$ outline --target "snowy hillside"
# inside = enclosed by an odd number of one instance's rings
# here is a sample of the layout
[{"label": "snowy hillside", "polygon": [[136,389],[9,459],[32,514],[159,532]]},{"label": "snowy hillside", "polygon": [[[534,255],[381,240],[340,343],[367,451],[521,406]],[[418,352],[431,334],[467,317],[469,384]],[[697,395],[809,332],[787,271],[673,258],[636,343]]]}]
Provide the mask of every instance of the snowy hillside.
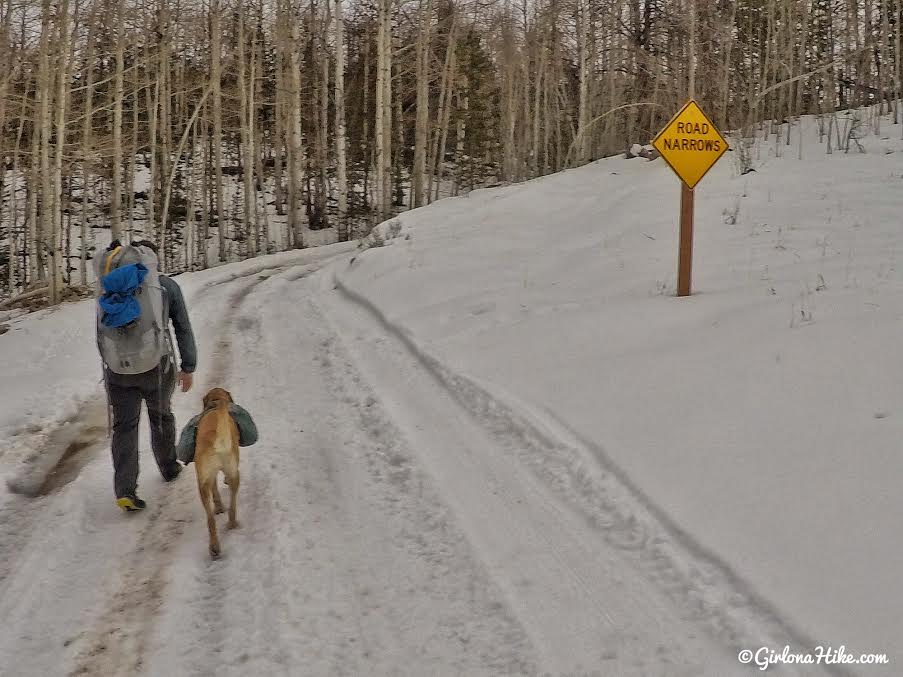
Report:
[{"label": "snowy hillside", "polygon": [[[825,154],[814,120],[806,119],[800,161],[797,128],[777,159],[773,140],[757,149],[756,172],[739,176],[737,154],[729,152],[697,189],[693,297],[675,298],[679,184],[664,162],[616,159],[500,190],[478,192],[400,216],[390,246],[365,252],[339,278],[377,304],[389,321],[449,367],[517,401],[525,413],[568,430],[607,468],[624,474],[693,546],[721,561],[789,623],[818,644],[903,657],[903,621],[896,602],[903,547],[896,536],[902,507],[903,357],[903,270],[897,264],[903,241],[903,150],[899,127],[883,121],[886,136],[862,139],[865,152]],[[899,674],[871,666],[861,674]]]},{"label": "snowy hillside", "polygon": [[866,152],[824,154],[815,120],[804,120],[801,159],[797,126],[776,158],[774,138],[753,150],[753,172],[741,176],[736,152],[727,154],[698,187],[693,297],[676,299],[678,181],[662,161],[611,159],[534,181],[441,201],[388,222],[366,241],[290,252],[176,277],[185,292],[201,355],[195,390],[174,400],[179,426],[198,410],[206,388],[224,385],[258,420],[261,442],[241,451],[240,530],[221,533],[224,557],[211,563],[192,465],[175,484],[162,484],[143,435],[139,492],[150,504],[143,514],[123,515],[116,509],[90,300],[22,316],[0,316],[0,446],[0,593],[0,674],[21,675],[369,675],[609,675],[636,677],[718,677],[762,674],[736,658],[741,649],[814,653],[819,645],[855,654],[888,654],[890,665],[771,666],[768,675],[897,675],[903,655],[903,627],[896,593],[903,552],[895,522],[902,513],[903,355],[895,349],[903,323],[903,271],[896,269],[903,181],[902,129],[884,120],[882,135],[861,139]]}]

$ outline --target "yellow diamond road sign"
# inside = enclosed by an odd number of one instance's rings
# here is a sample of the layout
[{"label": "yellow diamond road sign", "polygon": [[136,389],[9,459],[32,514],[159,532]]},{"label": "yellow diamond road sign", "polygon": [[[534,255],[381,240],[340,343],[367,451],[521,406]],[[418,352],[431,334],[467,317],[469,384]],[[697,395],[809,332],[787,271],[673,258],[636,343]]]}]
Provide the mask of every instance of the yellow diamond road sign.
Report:
[{"label": "yellow diamond road sign", "polygon": [[714,164],[728,150],[728,143],[715,127],[696,102],[691,100],[677,113],[653,141],[653,145],[679,177],[690,189],[694,188]]}]

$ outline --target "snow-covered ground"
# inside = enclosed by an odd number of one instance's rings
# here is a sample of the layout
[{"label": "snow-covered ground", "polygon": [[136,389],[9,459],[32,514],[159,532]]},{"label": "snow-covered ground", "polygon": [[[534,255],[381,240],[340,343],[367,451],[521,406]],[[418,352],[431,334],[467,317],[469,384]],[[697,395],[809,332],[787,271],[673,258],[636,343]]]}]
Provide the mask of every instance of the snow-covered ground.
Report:
[{"label": "snow-covered ground", "polygon": [[0,497],[0,675],[517,675],[716,676],[760,674],[736,659],[741,649],[814,653],[818,645],[889,656],[886,666],[771,666],[769,674],[897,675],[903,650],[896,580],[903,556],[894,521],[903,510],[903,464],[893,445],[903,432],[901,359],[893,350],[903,294],[896,258],[903,164],[899,125],[862,141],[869,153],[824,155],[812,121],[805,121],[803,150],[763,144],[755,172],[741,177],[729,153],[698,188],[694,296],[675,299],[678,183],[662,161],[612,159],[524,184],[474,193],[405,214],[380,228],[386,245],[359,250],[353,243],[280,254],[177,277],[187,297],[201,356],[195,391],[174,398],[180,424],[197,411],[205,389],[222,384],[256,417],[260,443],[242,450],[239,531],[221,531],[224,558],[211,563],[192,467],[172,486],[158,479],[144,438],[139,492],[150,502],[144,514],[122,515],[115,506],[90,300],[11,319],[0,350]]},{"label": "snow-covered ground", "polygon": [[[898,268],[903,200],[903,154],[899,127],[883,121],[886,136],[863,139],[866,152],[824,154],[813,119],[804,123],[803,160],[798,159],[798,128],[778,159],[772,142],[760,148],[755,172],[740,176],[736,159],[726,155],[697,190],[693,297],[675,298],[679,185],[663,161],[610,160],[506,189],[479,192],[400,216],[388,247],[365,251],[340,278],[378,305],[390,323],[454,371],[518,400],[525,415],[551,419],[574,435],[607,468],[625,476],[696,550],[708,553],[736,575],[738,583],[814,643],[903,658],[903,620],[897,602],[903,551],[897,525],[902,512],[903,354],[898,348],[903,326],[903,269]],[[862,667],[862,674],[899,674],[900,668]]]}]

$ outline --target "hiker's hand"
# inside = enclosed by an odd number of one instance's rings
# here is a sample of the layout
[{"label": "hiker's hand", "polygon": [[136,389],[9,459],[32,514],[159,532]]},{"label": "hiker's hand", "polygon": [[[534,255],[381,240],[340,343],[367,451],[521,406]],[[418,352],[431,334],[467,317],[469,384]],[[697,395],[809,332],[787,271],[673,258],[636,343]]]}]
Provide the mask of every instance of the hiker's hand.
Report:
[{"label": "hiker's hand", "polygon": [[193,382],[193,374],[180,371],[177,378],[177,382],[181,388],[182,392],[187,392],[191,389]]}]

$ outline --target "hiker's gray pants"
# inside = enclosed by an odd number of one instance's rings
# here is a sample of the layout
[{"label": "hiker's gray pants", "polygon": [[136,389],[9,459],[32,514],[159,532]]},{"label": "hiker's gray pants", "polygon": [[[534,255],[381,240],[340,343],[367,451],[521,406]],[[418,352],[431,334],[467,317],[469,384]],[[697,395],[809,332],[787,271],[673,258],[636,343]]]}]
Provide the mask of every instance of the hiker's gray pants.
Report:
[{"label": "hiker's gray pants", "polygon": [[161,474],[165,476],[177,465],[175,448],[176,434],[174,417],[171,411],[171,401],[175,386],[176,376],[174,364],[169,359],[165,367],[159,367],[143,374],[125,375],[106,371],[107,383],[113,419],[112,442],[112,456],[114,468],[114,486],[116,498],[135,495],[139,470],[139,422],[142,401],[146,403],[151,434],[151,444],[154,456]]}]

